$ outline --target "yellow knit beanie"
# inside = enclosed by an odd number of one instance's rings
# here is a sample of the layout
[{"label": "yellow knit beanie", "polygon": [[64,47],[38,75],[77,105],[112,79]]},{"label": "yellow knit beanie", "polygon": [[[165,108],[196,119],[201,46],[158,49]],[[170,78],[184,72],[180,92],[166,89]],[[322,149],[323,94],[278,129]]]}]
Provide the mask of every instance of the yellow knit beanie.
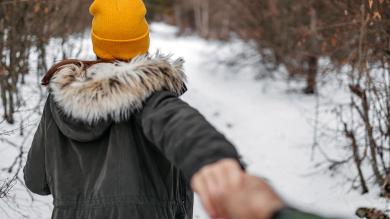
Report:
[{"label": "yellow knit beanie", "polygon": [[142,0],[95,0],[90,8],[90,12],[94,17],[92,24],[92,32],[91,34],[94,52],[100,58],[106,60],[128,60],[135,57],[135,56],[147,53],[149,46],[149,33],[148,24],[145,18],[146,12],[145,6]]}]

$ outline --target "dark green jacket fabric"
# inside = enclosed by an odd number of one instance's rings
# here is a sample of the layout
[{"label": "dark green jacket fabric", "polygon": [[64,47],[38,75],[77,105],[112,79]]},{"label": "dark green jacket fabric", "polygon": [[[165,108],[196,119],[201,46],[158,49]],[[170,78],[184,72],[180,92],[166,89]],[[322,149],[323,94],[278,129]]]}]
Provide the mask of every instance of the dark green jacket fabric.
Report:
[{"label": "dark green jacket fabric", "polygon": [[291,208],[284,208],[277,212],[272,218],[273,219],[329,219],[331,218],[326,218],[321,216],[309,213],[308,213]]},{"label": "dark green jacket fabric", "polygon": [[[165,83],[160,89],[156,84],[150,85],[150,77],[162,74],[170,74],[164,66],[157,70],[164,64],[177,68],[177,63],[170,64],[166,59],[146,59],[133,63],[130,67],[124,64],[124,80],[115,74],[103,78],[89,78],[89,74],[99,74],[96,70],[104,71],[113,67],[104,65],[84,70],[81,66],[70,66],[67,73],[64,68],[51,80],[50,94],[46,102],[40,123],[34,137],[24,170],[25,185],[33,192],[42,195],[52,194],[54,199],[53,219],[151,219],[192,218],[193,196],[189,183],[193,174],[203,166],[225,158],[239,159],[237,152],[231,143],[211,125],[205,119],[199,112],[177,97],[181,95]],[[106,112],[109,106],[101,105],[102,109],[92,109],[94,102],[88,101],[112,101],[113,105],[119,104],[111,92],[133,92],[129,98],[141,98],[142,106],[128,108],[126,112],[119,113],[123,119],[118,119],[113,112],[107,118],[98,120],[89,120],[99,113]],[[90,94],[83,99],[83,92],[67,100],[67,92],[76,92],[83,78],[88,85],[82,84],[81,89],[86,93],[92,87],[100,96]],[[140,87],[150,93],[143,100],[140,94]],[[85,121],[76,117],[81,115],[73,109],[85,112]],[[142,80],[129,80],[138,72]],[[110,89],[104,93],[100,93],[106,82]],[[141,73],[134,69],[136,64],[142,67]],[[137,87],[137,90],[129,89],[129,85]],[[85,71],[83,77],[76,74]],[[122,82],[130,83],[125,86]],[[128,103],[133,104],[135,100]]]}]

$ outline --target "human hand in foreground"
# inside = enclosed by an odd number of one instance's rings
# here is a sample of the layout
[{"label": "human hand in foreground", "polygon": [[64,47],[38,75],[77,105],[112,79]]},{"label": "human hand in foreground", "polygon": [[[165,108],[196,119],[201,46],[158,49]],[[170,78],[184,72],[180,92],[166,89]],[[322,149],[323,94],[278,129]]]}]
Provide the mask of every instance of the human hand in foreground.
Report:
[{"label": "human hand in foreground", "polygon": [[268,184],[262,179],[257,177],[246,174],[244,178],[244,182],[242,186],[233,189],[226,195],[224,199],[220,204],[224,210],[227,214],[229,219],[271,219],[276,212],[284,207],[284,203]]},{"label": "human hand in foreground", "polygon": [[205,209],[211,218],[242,219],[270,219],[275,212],[283,207],[283,203],[269,185],[263,179],[245,174],[235,160],[226,159],[204,167],[194,175],[191,182],[193,190],[197,192]]},{"label": "human hand in foreground", "polygon": [[230,197],[229,194],[241,187],[244,183],[245,174],[236,160],[230,159],[225,159],[206,166],[201,169],[192,177],[191,182],[192,189],[198,194],[201,200],[203,206],[208,214],[212,218],[230,218],[225,208],[221,205],[226,197]]}]

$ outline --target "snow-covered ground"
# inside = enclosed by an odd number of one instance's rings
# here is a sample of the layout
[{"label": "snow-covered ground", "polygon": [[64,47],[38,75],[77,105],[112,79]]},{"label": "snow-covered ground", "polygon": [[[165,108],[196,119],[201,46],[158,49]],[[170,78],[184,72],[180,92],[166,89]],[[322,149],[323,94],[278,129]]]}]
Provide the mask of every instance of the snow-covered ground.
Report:
[{"label": "snow-covered ground", "polygon": [[[288,93],[286,84],[267,79],[261,80],[253,80],[260,69],[250,66],[239,69],[222,64],[216,60],[230,60],[243,49],[241,44],[228,45],[218,42],[209,42],[194,36],[180,37],[175,36],[175,28],[162,24],[152,24],[152,30],[151,41],[152,51],[159,50],[164,53],[172,53],[176,57],[180,56],[185,58],[186,62],[185,68],[189,78],[188,91],[183,98],[198,110],[236,145],[248,166],[249,172],[269,179],[279,193],[290,203],[297,207],[329,215],[338,215],[352,219],[356,208],[363,206],[371,207],[386,208],[387,204],[384,200],[378,199],[375,192],[361,197],[358,191],[350,190],[350,184],[340,177],[332,177],[331,174],[316,167],[317,162],[322,159],[319,153],[312,157],[313,131],[312,121],[317,100],[313,97],[309,97],[296,93]],[[28,204],[35,209],[33,218],[49,218],[51,198],[40,198],[38,204]],[[0,153],[9,155],[9,159],[1,160],[0,167],[9,166],[16,149],[8,149],[4,142],[0,142]],[[20,203],[31,203],[23,200],[31,199],[19,184],[12,192],[16,198],[21,199]],[[193,218],[204,219],[208,218],[197,199]],[[87,43],[80,58],[93,58],[90,47]],[[9,218],[1,209],[10,209],[5,203],[0,201],[0,218]],[[29,91],[32,100],[38,100],[39,94],[37,90]],[[7,137],[12,141],[21,141],[16,133]],[[37,115],[33,115],[28,121],[34,125],[37,121]]]}]

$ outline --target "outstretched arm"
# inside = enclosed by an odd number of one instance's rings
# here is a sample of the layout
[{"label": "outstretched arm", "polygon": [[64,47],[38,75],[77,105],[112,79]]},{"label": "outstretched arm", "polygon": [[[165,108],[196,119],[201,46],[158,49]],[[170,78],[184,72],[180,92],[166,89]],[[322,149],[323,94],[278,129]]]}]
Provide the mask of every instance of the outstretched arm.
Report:
[{"label": "outstretched arm", "polygon": [[184,175],[190,180],[193,190],[198,193],[204,206],[211,217],[222,217],[217,204],[221,195],[227,192],[231,185],[239,185],[244,172],[239,160],[239,156],[234,146],[219,132],[196,110],[170,92],[164,91],[153,94],[146,102],[140,116],[141,123],[145,136],[160,149],[173,164],[183,171]]},{"label": "outstretched arm", "polygon": [[141,123],[145,136],[160,149],[171,162],[181,169],[187,178],[191,179],[195,172],[204,166],[218,161],[222,159],[231,158],[239,163],[239,156],[234,146],[219,132],[196,110],[170,92],[162,91],[154,94],[147,100],[141,113]]},{"label": "outstretched arm", "polygon": [[225,194],[221,199],[219,206],[227,216],[227,218],[244,219],[327,219],[321,216],[304,212],[287,206],[282,200],[273,190],[269,184],[264,180],[256,176],[246,175],[244,178],[244,183],[239,187],[233,187],[230,189],[230,193]]}]

